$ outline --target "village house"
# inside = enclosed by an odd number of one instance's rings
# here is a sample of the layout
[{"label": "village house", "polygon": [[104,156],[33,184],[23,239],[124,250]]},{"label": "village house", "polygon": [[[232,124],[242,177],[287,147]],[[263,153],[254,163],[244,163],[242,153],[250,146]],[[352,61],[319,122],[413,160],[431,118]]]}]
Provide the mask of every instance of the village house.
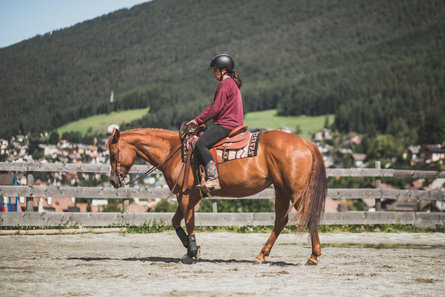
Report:
[{"label": "village house", "polygon": [[328,140],[332,139],[331,130],[326,128],[323,128],[315,134],[314,140],[317,141],[322,142],[320,141]]},{"label": "village house", "polygon": [[416,163],[420,162],[420,152],[421,146],[419,145],[410,145],[407,149],[402,156],[405,160],[408,159],[410,160],[411,167],[412,166]]},{"label": "village house", "polygon": [[44,156],[49,158],[56,159],[61,153],[57,145],[48,145],[40,144],[39,147],[40,148],[43,150]]},{"label": "village house", "polygon": [[364,167],[368,164],[365,163],[366,155],[367,154],[352,153],[354,167],[361,168],[359,167]]},{"label": "village house", "polygon": [[[19,197],[4,197],[0,196],[0,212],[16,212],[19,206]],[[0,185],[17,185],[18,183],[17,179],[15,175],[11,173],[7,173],[9,174],[0,174]]]},{"label": "village house", "polygon": [[420,158],[427,164],[433,162],[440,161],[442,165],[445,158],[445,147],[442,145],[437,144],[435,145],[426,145],[421,148],[420,153]]},{"label": "village house", "polygon": [[4,139],[0,139],[0,154],[3,155],[9,154],[8,148],[9,144],[9,142],[8,141]]}]

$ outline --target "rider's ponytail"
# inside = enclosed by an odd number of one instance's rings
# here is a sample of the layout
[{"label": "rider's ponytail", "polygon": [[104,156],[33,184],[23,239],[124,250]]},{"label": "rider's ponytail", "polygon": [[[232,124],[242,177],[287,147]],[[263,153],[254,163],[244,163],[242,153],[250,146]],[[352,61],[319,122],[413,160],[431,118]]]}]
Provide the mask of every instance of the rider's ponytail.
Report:
[{"label": "rider's ponytail", "polygon": [[237,71],[233,71],[229,73],[229,76],[234,80],[237,85],[239,89],[241,88],[242,84],[241,78],[238,72]]}]

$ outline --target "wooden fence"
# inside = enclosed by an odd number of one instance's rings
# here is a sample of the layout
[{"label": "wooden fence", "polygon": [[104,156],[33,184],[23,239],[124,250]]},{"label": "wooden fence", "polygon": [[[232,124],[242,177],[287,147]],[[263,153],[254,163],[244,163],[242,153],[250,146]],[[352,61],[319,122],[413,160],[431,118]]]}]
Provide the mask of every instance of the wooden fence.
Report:
[{"label": "wooden fence", "polygon": [[[165,198],[173,196],[168,189],[154,188],[144,185],[133,187],[115,189],[111,187],[80,187],[58,186],[34,186],[32,172],[63,172],[109,174],[109,164],[73,164],[51,163],[20,163],[0,162],[0,171],[7,172],[20,172],[27,176],[27,185],[13,186],[0,186],[0,197],[18,196],[27,197],[26,212],[20,213],[0,213],[0,227],[29,226],[101,226],[134,224],[138,225],[151,220],[169,223],[173,213],[128,213],[129,199],[134,198]],[[328,190],[328,198],[351,199],[375,199],[375,212],[353,212],[325,213],[322,224],[409,224],[419,226],[426,226],[443,225],[445,221],[445,213],[397,212],[381,211],[381,198],[405,201],[445,201],[445,192],[438,190],[410,190],[384,189],[380,188],[380,178],[385,177],[404,177],[433,179],[438,178],[445,178],[445,171],[424,171],[371,168],[352,168],[350,169],[327,169],[327,177],[376,177],[376,188],[346,189],[335,188]],[[123,199],[124,213],[33,213],[32,201],[34,197],[53,197],[111,199]],[[220,197],[212,197],[213,213],[196,213],[196,225],[200,226],[245,225],[272,225],[274,220],[274,213],[217,213],[217,201],[223,199],[269,199],[274,197],[273,189],[269,188],[255,195],[242,198]],[[142,174],[148,170],[148,165],[134,165],[129,174]],[[377,167],[381,166],[377,161]]]}]

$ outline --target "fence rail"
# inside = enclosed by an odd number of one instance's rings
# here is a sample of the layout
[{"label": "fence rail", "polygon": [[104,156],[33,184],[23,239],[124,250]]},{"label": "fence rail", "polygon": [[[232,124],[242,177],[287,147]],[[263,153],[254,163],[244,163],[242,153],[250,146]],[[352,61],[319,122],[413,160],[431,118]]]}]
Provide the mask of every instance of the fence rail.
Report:
[{"label": "fence rail", "polygon": [[[67,197],[71,198],[120,199],[143,198],[148,199],[172,197],[172,193],[167,189],[145,187],[133,188],[124,188],[116,189],[109,187],[87,187],[45,186],[0,186],[0,196],[42,197]],[[328,189],[328,197],[336,199],[361,199],[365,198],[376,199],[384,198],[404,201],[439,200],[445,200],[445,192],[437,190],[406,190],[365,188],[357,189],[347,189],[335,188],[333,189]],[[270,188],[251,196],[241,197],[221,197],[215,196],[211,198],[217,200],[246,199],[270,199],[274,197],[274,190]]]},{"label": "fence rail", "polygon": [[[108,164],[85,164],[63,163],[18,162],[0,162],[0,171],[19,172],[62,172],[85,173],[95,173],[108,174],[110,167]],[[445,178],[445,171],[404,170],[395,169],[353,168],[326,168],[328,178],[329,177],[400,177],[423,178]],[[148,165],[135,165],[130,169],[130,174],[141,174],[146,172],[152,166]],[[154,171],[158,173],[160,171]]]},{"label": "fence rail", "polygon": [[[141,225],[147,222],[157,222],[157,224],[162,224],[169,225],[174,213],[79,213],[25,212],[23,213],[0,213],[0,227],[60,227],[68,228],[72,227],[127,226]],[[321,224],[326,225],[365,225],[388,224],[404,224],[413,225],[419,227],[432,227],[445,224],[445,213],[441,212],[432,213],[414,212],[370,212],[356,211],[354,212],[325,213],[323,218]],[[274,224],[274,213],[205,213],[197,212],[195,215],[195,226],[269,226]]]},{"label": "fence rail", "polygon": [[[327,169],[327,177],[376,177],[377,188],[345,189],[328,189],[328,197],[343,199],[376,199],[376,212],[358,212],[326,213],[322,224],[408,224],[423,226],[443,225],[445,221],[445,213],[389,212],[380,211],[380,202],[382,198],[406,201],[434,201],[445,200],[445,192],[437,190],[412,190],[380,189],[380,178],[385,177],[438,178],[445,178],[445,171],[430,171],[362,168],[340,169]],[[173,196],[168,189],[153,188],[143,185],[134,187],[115,189],[111,187],[78,187],[56,186],[33,186],[31,172],[63,172],[109,174],[109,164],[75,164],[53,163],[22,163],[0,162],[0,171],[15,172],[20,172],[28,174],[28,185],[14,186],[0,186],[0,196],[17,196],[26,197],[29,202],[35,197],[55,197],[109,199],[124,199],[124,210],[128,212],[128,199],[135,198],[165,198]],[[105,226],[113,224],[139,224],[152,219],[161,219],[166,222],[170,221],[172,214],[140,214],[126,213],[122,214],[96,213],[32,213],[32,207],[28,204],[26,213],[0,213],[0,226],[53,226],[66,225]],[[274,213],[250,213],[212,214],[198,213],[196,224],[204,226],[211,225],[272,225]],[[257,194],[236,199],[270,199],[274,197],[274,192],[271,187]],[[143,174],[151,167],[146,165],[136,165],[131,168],[130,174]],[[225,199],[234,199],[233,197],[212,197],[213,201]]]}]

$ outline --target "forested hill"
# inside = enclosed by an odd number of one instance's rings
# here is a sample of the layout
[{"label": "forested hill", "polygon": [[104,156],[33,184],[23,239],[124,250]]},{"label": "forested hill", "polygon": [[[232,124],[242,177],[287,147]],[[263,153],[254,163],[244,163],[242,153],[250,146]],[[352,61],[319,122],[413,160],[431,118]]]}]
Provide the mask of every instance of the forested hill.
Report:
[{"label": "forested hill", "polygon": [[[129,9],[125,9],[64,29],[33,38],[0,50],[0,138],[15,134],[51,130],[65,123],[94,114],[115,110],[150,106],[150,114],[132,125],[177,128],[179,123],[194,116],[211,101],[217,83],[207,69],[211,57],[218,53],[232,53],[243,80],[243,95],[246,111],[276,108],[283,115],[336,113],[336,124],[339,129],[366,132],[369,128],[384,132],[416,129],[420,134],[438,123],[432,120],[444,110],[445,54],[445,2],[440,0],[402,1],[335,0],[231,1],[154,0]],[[115,102],[108,102],[112,89],[115,95]]]}]

